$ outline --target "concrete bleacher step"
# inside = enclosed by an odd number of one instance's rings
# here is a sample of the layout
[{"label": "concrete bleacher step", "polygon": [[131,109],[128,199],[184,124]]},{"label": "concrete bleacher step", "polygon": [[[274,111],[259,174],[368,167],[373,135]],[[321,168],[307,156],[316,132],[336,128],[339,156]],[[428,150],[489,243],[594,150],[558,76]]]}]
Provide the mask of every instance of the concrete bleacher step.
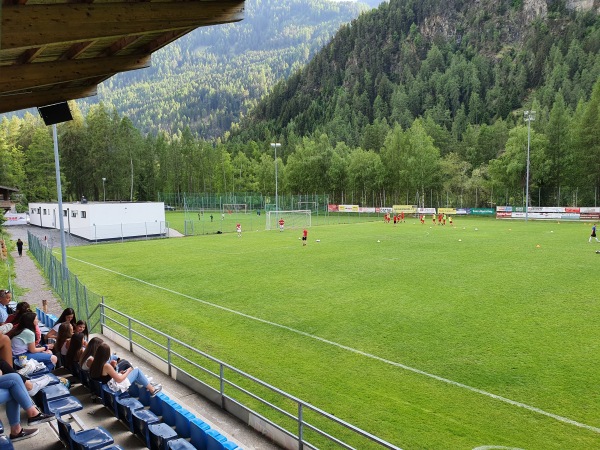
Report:
[{"label": "concrete bleacher step", "polygon": [[[219,449],[232,450],[236,448],[274,450],[280,448],[219,409],[188,388],[168,377],[105,337],[101,336],[118,354],[140,368],[164,386],[164,391],[152,398],[145,388],[130,387],[130,397],[121,404],[115,399],[113,400],[114,410],[110,410],[100,403],[93,401],[91,391],[64,369],[54,371],[55,375],[69,378],[72,384],[69,397],[81,404],[80,410],[73,413],[78,430],[102,427],[114,438],[114,450],[121,448],[131,450],[142,450],[147,448],[143,436],[136,436],[132,431],[140,434],[142,429],[148,430],[149,425],[158,421],[169,422],[169,426],[176,434],[173,438],[162,442],[164,450],[168,450],[168,443],[173,442],[172,449],[188,449],[190,445],[197,449],[208,450]],[[18,450],[56,450],[64,448],[58,438],[57,422],[39,425],[40,433],[32,438],[19,443]],[[3,408],[0,408],[0,417],[7,422]],[[23,413],[23,425],[27,421]],[[166,409],[166,420],[162,417]],[[220,423],[216,427],[211,421]],[[144,409],[139,409],[140,403]]]}]

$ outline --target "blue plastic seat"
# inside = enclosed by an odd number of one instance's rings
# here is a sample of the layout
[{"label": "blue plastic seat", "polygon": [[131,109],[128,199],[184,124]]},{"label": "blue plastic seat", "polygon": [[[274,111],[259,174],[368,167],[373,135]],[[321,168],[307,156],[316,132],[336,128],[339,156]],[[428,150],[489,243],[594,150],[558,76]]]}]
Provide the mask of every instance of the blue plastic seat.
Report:
[{"label": "blue plastic seat", "polygon": [[57,416],[57,422],[60,439],[67,448],[73,450],[94,450],[103,448],[114,443],[114,440],[108,431],[102,427],[98,427],[91,429],[87,429],[75,432],[68,421]]},{"label": "blue plastic seat", "polygon": [[44,413],[56,415],[60,416],[82,410],[83,406],[81,402],[74,396],[70,396],[61,398],[47,402],[46,408],[42,408]]},{"label": "blue plastic seat", "polygon": [[190,422],[190,442],[198,449],[202,450],[206,450],[207,446],[207,439],[206,432],[212,428],[200,419],[196,418]]},{"label": "blue plastic seat", "polygon": [[151,398],[150,392],[145,388],[144,387],[140,387],[139,389],[138,387],[138,399],[145,407],[150,406]]},{"label": "blue plastic seat", "polygon": [[4,427],[2,422],[0,420],[0,435],[1,433],[0,440],[0,450],[14,450],[13,444],[12,443],[8,438],[7,436],[3,435],[4,431]]},{"label": "blue plastic seat", "polygon": [[[150,410],[159,416],[163,416],[163,405],[165,401],[169,400],[169,396],[161,392],[153,397],[149,397],[149,402]],[[142,389],[148,391],[144,388],[140,388]]]},{"label": "blue plastic seat", "polygon": [[150,443],[149,450],[167,450],[167,442],[174,439],[178,438],[177,434],[168,424],[160,422],[162,423],[156,423],[148,425],[148,430]]},{"label": "blue plastic seat", "polygon": [[108,408],[114,414],[117,419],[118,417],[116,407],[116,397],[129,397],[128,392],[120,393],[122,392],[116,392],[109,388],[107,384],[102,384],[101,389],[102,402],[106,408]]},{"label": "blue plastic seat", "polygon": [[167,444],[167,448],[171,450],[197,450],[196,447],[186,440],[182,438],[178,438],[180,439],[169,440]]},{"label": "blue plastic seat", "polygon": [[29,375],[30,379],[35,380],[33,379],[43,376],[49,377],[50,381],[48,384],[48,386],[59,384],[60,382],[59,378],[55,375],[51,373],[40,373],[36,372],[36,373]]},{"label": "blue plastic seat", "polygon": [[70,431],[70,437],[72,448],[74,450],[98,450],[114,443],[114,439],[107,430],[102,427],[97,427],[92,429],[87,429],[76,432],[72,429]]},{"label": "blue plastic seat", "polygon": [[49,329],[53,328],[56,323],[56,322],[58,319],[58,317],[52,314],[46,314],[44,319],[44,323]]},{"label": "blue plastic seat", "polygon": [[187,410],[183,408],[176,409],[175,410],[175,428],[179,436],[183,438],[190,438],[190,422],[196,418],[192,413]]},{"label": "blue plastic seat", "polygon": [[126,424],[132,433],[134,432],[133,427],[132,411],[139,410],[144,408],[141,402],[135,398],[129,397],[121,397],[117,396],[115,399],[115,411],[117,419],[121,421]]},{"label": "blue plastic seat", "polygon": [[142,439],[145,443],[146,447],[150,448],[149,425],[160,422],[160,418],[155,414],[151,411],[144,409],[131,411],[132,417],[133,433]]},{"label": "blue plastic seat", "polygon": [[14,450],[14,448],[13,444],[7,436],[1,434],[0,439],[0,450]]},{"label": "blue plastic seat", "polygon": [[216,430],[211,429],[206,432],[207,440],[207,450],[224,450],[224,444],[228,441],[226,437],[222,435]]},{"label": "blue plastic seat", "polygon": [[162,403],[162,420],[170,426],[172,427],[176,425],[176,419],[175,412],[182,409],[181,405],[170,399],[168,399]]},{"label": "blue plastic seat", "polygon": [[34,401],[38,407],[44,410],[48,410],[48,403],[54,400],[60,399],[71,396],[69,389],[63,384],[59,383],[59,384],[50,385],[43,388],[33,397]]},{"label": "blue plastic seat", "polygon": [[133,383],[129,388],[129,392],[131,397],[139,398],[140,394],[140,387],[135,383]]}]

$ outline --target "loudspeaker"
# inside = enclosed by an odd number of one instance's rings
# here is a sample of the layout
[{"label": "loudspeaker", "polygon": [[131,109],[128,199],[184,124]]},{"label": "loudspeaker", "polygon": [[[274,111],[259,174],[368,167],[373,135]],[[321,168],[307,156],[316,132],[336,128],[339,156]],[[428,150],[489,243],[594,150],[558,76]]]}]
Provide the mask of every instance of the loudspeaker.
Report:
[{"label": "loudspeaker", "polygon": [[38,107],[38,111],[43,120],[46,125],[51,125],[64,122],[69,121],[73,119],[69,106],[67,102],[63,102],[54,104],[41,107]]}]

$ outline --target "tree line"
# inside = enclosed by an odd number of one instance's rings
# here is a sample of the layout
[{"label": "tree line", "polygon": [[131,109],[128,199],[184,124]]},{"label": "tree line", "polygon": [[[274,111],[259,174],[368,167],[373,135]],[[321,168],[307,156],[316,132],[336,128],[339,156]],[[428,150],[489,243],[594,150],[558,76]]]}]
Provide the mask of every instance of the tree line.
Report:
[{"label": "tree line", "polygon": [[[598,80],[589,100],[580,102],[575,110],[570,109],[559,91],[549,112],[534,102],[537,113],[530,129],[519,113],[512,122],[500,118],[490,125],[467,125],[460,151],[443,151],[444,130],[430,117],[416,118],[407,128],[398,123],[388,124],[387,119],[375,120],[361,138],[361,145],[353,146],[341,141],[334,143],[326,133],[285,139],[277,152],[278,188],[280,194],[328,193],[334,202],[378,206],[404,203],[437,206],[469,207],[524,203],[528,141],[530,150],[530,205],[594,205],[598,198],[600,181],[600,84]],[[66,201],[78,201],[83,195],[90,200],[104,200],[104,188],[109,201],[156,201],[162,193],[201,193],[258,192],[271,195],[275,194],[275,160],[271,144],[279,139],[241,143],[236,141],[219,139],[208,141],[195,137],[189,129],[171,135],[165,132],[144,135],[132,125],[131,120],[100,104],[95,106],[84,116],[76,109],[73,121],[58,125],[63,194]],[[0,178],[3,184],[20,188],[22,210],[32,201],[51,201],[56,200],[52,132],[38,117],[28,114],[23,118],[3,119],[0,123]]]}]

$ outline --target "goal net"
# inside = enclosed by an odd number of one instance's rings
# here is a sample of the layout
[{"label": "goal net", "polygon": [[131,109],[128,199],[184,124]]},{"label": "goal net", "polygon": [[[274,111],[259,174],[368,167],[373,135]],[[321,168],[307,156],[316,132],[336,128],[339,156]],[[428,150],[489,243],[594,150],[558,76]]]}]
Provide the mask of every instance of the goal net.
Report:
[{"label": "goal net", "polygon": [[247,204],[224,204],[222,205],[223,209],[222,212],[225,213],[246,213],[247,211]]},{"label": "goal net", "polygon": [[274,230],[279,229],[279,220],[283,218],[285,229],[303,228],[311,226],[311,210],[288,210],[286,211],[268,211],[266,218],[266,230]]}]

